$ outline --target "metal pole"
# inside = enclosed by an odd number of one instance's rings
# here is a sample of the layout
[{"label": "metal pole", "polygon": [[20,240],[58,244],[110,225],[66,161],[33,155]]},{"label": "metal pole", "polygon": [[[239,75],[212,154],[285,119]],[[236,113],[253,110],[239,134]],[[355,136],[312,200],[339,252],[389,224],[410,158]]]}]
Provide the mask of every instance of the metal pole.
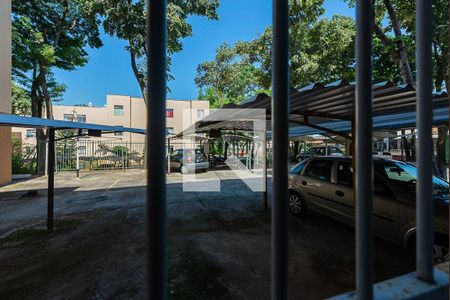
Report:
[{"label": "metal pole", "polygon": [[282,300],[288,298],[288,200],[288,134],[289,124],[288,120],[289,106],[289,40],[288,34],[289,20],[289,7],[288,0],[273,0],[273,34],[272,57],[272,87],[273,91],[272,102],[273,157],[272,178],[273,183],[272,198],[272,299]]},{"label": "metal pole", "polygon": [[404,158],[404,140],[405,132],[403,129],[401,132],[401,159],[402,161],[406,160]]},{"label": "metal pole", "polygon": [[76,141],[76,175],[78,180],[79,178],[79,173],[80,169],[79,160],[79,146],[80,148],[79,142],[79,138],[77,138]]},{"label": "metal pole", "polygon": [[432,181],[432,159],[433,155],[432,136],[432,91],[433,87],[432,82],[433,75],[432,70],[432,0],[416,0],[416,33],[417,31],[416,50],[417,86],[417,128],[418,132],[417,151],[417,169],[418,175],[416,187],[417,188],[416,209],[417,237],[416,241],[417,253],[416,261],[418,277],[429,282],[433,282],[433,269],[432,265],[433,249],[433,202],[431,197],[433,192]]},{"label": "metal pole", "polygon": [[170,157],[171,153],[170,148],[170,138],[168,138],[167,141],[167,173],[169,176],[171,172],[170,163]]},{"label": "metal pole", "polygon": [[266,131],[262,134],[264,135],[262,143],[262,169],[263,183],[262,181],[263,187],[263,200],[264,208],[267,212],[268,208],[268,202],[267,183],[267,159],[266,161],[267,155],[267,150]]},{"label": "metal pole", "polygon": [[372,101],[373,97],[372,86],[372,65],[371,61],[372,47],[373,14],[372,1],[362,0],[358,0],[356,4],[356,47],[355,51],[356,57],[356,88],[355,111],[355,153],[353,153],[355,164],[355,188],[356,210],[356,283],[357,295],[358,299],[373,299],[373,232],[372,228],[373,202],[373,178],[372,145]]},{"label": "metal pole", "polygon": [[147,162],[147,240],[148,244],[147,251],[148,260],[147,270],[148,282],[147,280],[148,295],[150,299],[167,299],[167,214],[165,160],[166,110],[166,59],[167,25],[166,18],[167,0],[148,0],[147,25],[147,40],[149,44],[147,71],[147,97],[148,101],[147,110],[147,147],[148,151]]},{"label": "metal pole", "polygon": [[55,129],[48,129],[49,133],[48,138],[48,150],[47,154],[48,154],[47,158],[48,168],[47,166],[48,172],[48,194],[47,198],[48,202],[47,213],[47,227],[48,231],[53,231],[54,225],[53,219],[54,217],[54,180],[55,158]]}]

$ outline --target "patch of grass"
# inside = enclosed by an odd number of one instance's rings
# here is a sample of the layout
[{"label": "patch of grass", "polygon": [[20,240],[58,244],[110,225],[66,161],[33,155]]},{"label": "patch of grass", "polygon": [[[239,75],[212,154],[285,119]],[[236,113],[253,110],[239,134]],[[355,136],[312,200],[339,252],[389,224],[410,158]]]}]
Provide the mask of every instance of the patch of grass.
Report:
[{"label": "patch of grass", "polygon": [[21,244],[26,244],[35,242],[52,236],[70,231],[76,228],[84,222],[80,219],[70,218],[63,218],[59,219],[54,219],[54,228],[53,232],[50,232],[41,224],[33,227],[21,229],[14,232],[2,239],[0,239],[0,249],[10,244],[16,245]]},{"label": "patch of grass", "polygon": [[221,268],[209,257],[196,246],[193,241],[187,241],[180,249],[179,257],[174,265],[169,267],[169,276],[170,280],[169,295],[169,299],[191,299],[195,300],[212,299],[229,299],[230,296],[228,291],[221,279],[223,272]]}]

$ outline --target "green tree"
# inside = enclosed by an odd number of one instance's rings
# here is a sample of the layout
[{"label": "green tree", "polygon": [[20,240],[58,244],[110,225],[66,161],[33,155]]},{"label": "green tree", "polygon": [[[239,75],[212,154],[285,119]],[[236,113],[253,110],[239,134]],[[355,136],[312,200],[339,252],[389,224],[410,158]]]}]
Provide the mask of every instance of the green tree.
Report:
[{"label": "green tree", "polygon": [[[292,0],[290,8],[290,60],[291,86],[298,87],[313,82],[333,81],[339,79],[354,80],[354,22],[352,18],[336,15],[330,19],[321,17],[324,12],[322,0],[298,1]],[[272,36],[272,28],[268,27],[257,37],[250,41],[239,41],[232,47],[225,44],[217,49],[215,59],[200,64],[197,69],[196,83],[201,90],[200,97],[209,100],[212,107],[219,107],[225,103],[230,102],[237,103],[259,91],[263,90],[270,94],[272,56],[271,58]]]},{"label": "green tree", "polygon": [[29,116],[31,115],[31,97],[29,92],[25,89],[20,86],[13,81],[11,85],[12,85],[11,101],[12,101],[12,114],[16,115]]},{"label": "green tree", "polygon": [[219,108],[228,103],[238,103],[248,97],[260,87],[257,83],[258,69],[252,64],[237,54],[236,49],[231,47],[225,43],[216,50],[216,55],[214,61],[208,61],[201,64],[197,67],[197,75],[195,79],[196,84],[201,88],[199,98],[203,100],[208,100],[212,108]]},{"label": "green tree", "polygon": [[[43,117],[43,109],[47,118],[52,119],[53,115],[52,102],[60,99],[65,89],[64,85],[57,82],[53,73],[53,69],[73,70],[86,64],[88,60],[88,55],[85,49],[89,47],[97,48],[102,46],[99,31],[99,20],[96,13],[98,0],[12,0],[12,17],[13,77],[16,82],[29,91],[31,99],[31,114],[35,117]],[[43,167],[45,163],[45,148],[39,146],[46,137],[42,130],[37,130],[39,172],[43,171]]]},{"label": "green tree", "polygon": [[[416,20],[415,15],[416,11],[415,6],[415,1],[411,0],[375,0],[375,23],[374,28],[375,40],[375,55],[378,56],[383,53],[389,54],[391,62],[398,68],[399,81],[415,86],[414,70],[415,56],[415,36]],[[449,85],[448,56],[448,34],[449,4],[447,0],[437,0],[433,2],[433,52],[434,74],[434,85],[437,91],[442,91],[444,81]],[[354,6],[354,0],[346,0],[350,6]],[[384,62],[382,66],[388,66]],[[377,66],[375,63],[375,69],[377,72]],[[384,71],[381,67],[378,71]]]},{"label": "green tree", "polygon": [[[146,13],[147,9],[145,0],[109,0],[107,1],[100,1],[99,9],[104,19],[103,25],[106,33],[116,37],[127,42],[126,50],[130,53],[130,63],[145,102],[147,104],[146,91],[146,66],[148,49],[148,45],[146,39]],[[210,19],[218,19],[217,9],[219,5],[219,0],[169,0],[167,9],[168,27],[168,79],[172,79],[170,72],[171,55],[183,49],[182,39],[193,35],[192,27],[188,22],[188,17],[193,15],[204,16]]]}]

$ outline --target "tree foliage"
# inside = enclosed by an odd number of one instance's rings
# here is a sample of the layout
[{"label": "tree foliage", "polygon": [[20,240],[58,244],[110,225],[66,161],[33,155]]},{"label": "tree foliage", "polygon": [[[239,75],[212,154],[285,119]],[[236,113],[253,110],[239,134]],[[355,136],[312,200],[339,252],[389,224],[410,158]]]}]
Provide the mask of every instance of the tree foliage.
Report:
[{"label": "tree foliage", "polygon": [[[104,18],[103,25],[106,33],[110,35],[126,41],[127,43],[126,49],[129,53],[131,66],[145,101],[147,101],[145,92],[146,86],[146,65],[148,54],[148,45],[146,39],[146,13],[147,9],[145,0],[104,0],[100,2],[99,10]],[[182,39],[193,35],[192,27],[188,22],[188,17],[193,15],[204,16],[210,19],[218,19],[217,9],[219,5],[219,0],[169,0],[167,9],[168,27],[168,79],[172,79],[170,73],[171,55],[183,49]]]},{"label": "tree foliage", "polygon": [[25,89],[13,81],[11,84],[12,88],[11,98],[12,104],[12,114],[17,115],[26,116],[30,116],[31,114],[31,100],[30,93]]},{"label": "tree foliage", "polygon": [[86,64],[88,60],[88,55],[85,49],[88,46],[97,48],[102,46],[98,29],[99,21],[95,12],[95,0],[35,0],[31,1],[21,0],[14,0],[12,4],[13,72],[14,79],[23,86],[29,89],[32,100],[32,106],[33,116],[42,117],[42,106],[45,104],[47,118],[52,118],[52,100],[57,100],[64,90],[64,86],[58,83],[53,76],[53,69],[73,70]]},{"label": "tree foliage", "polygon": [[[99,29],[100,21],[97,14],[98,0],[12,0],[12,20],[13,80],[28,91],[31,101],[31,114],[35,117],[43,117],[45,108],[45,117],[53,119],[53,101],[59,101],[66,87],[57,81],[53,73],[55,69],[72,70],[85,65],[88,60],[87,47],[97,48],[102,46]],[[42,172],[45,165],[45,147],[40,147],[41,143],[46,137],[43,130],[39,129],[35,132],[38,143],[38,172]]]},{"label": "tree foliage", "polygon": [[[312,82],[325,81],[333,81],[339,79],[354,80],[354,20],[348,17],[337,15],[330,19],[322,17],[324,10],[322,6],[324,1],[320,0],[298,1],[290,0],[290,65],[291,85],[295,87],[302,86]],[[219,106],[230,101],[236,103],[260,90],[270,90],[271,84],[271,65],[272,27],[267,27],[262,34],[250,41],[239,41],[232,47],[225,44],[217,49],[215,59],[200,64],[197,69],[196,83],[201,90],[201,98],[210,100],[213,106]]]},{"label": "tree foliage", "polygon": [[[410,84],[415,87],[415,44],[416,16],[415,1],[411,0],[375,0],[375,24],[374,29],[375,57],[379,56],[383,53],[385,59],[379,62],[375,60],[375,72],[381,73],[385,72],[387,78],[396,82],[401,82]],[[446,0],[435,0],[433,4],[433,52],[434,74],[434,85],[437,91],[441,91],[445,80],[447,86],[449,82],[448,59],[448,36],[449,2]],[[354,6],[355,0],[346,0],[350,6]]]}]

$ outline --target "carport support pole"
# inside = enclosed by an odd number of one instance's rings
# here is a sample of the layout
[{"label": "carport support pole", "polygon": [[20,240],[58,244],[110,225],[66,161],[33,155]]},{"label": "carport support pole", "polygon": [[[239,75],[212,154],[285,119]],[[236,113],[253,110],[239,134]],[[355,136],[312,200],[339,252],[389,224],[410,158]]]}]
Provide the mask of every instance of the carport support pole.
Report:
[{"label": "carport support pole", "polygon": [[48,155],[47,159],[48,169],[48,190],[47,195],[48,193],[47,222],[47,227],[48,231],[53,231],[54,225],[54,180],[55,158],[55,130],[49,127],[48,132],[48,150],[47,155]]},{"label": "carport support pole", "polygon": [[147,40],[149,44],[147,70],[147,142],[146,147],[148,152],[147,167],[147,278],[148,299],[167,300],[167,213],[165,156],[166,136],[166,72],[167,68],[166,61],[167,29],[166,13],[167,7],[167,0],[147,0]]},{"label": "carport support pole", "polygon": [[362,299],[369,300],[373,299],[373,232],[372,227],[373,205],[373,173],[372,150],[372,101],[373,97],[372,86],[372,65],[371,61],[372,51],[373,10],[372,1],[364,0],[358,0],[356,3],[356,44],[355,50],[356,60],[356,80],[355,121],[354,125],[355,139],[353,158],[355,165],[356,234],[356,291],[358,299]]},{"label": "carport support pole", "polygon": [[432,0],[416,0],[416,31],[417,29],[416,52],[417,84],[417,127],[418,131],[417,152],[417,169],[418,175],[416,187],[417,188],[416,209],[417,236],[416,243],[417,254],[416,258],[417,272],[420,279],[429,282],[433,282],[433,268],[432,264],[433,250],[433,202],[431,197],[433,192],[432,181],[432,160],[433,156],[432,129],[432,121],[433,117],[432,108],[432,89],[433,91],[432,79]]},{"label": "carport support pole", "polygon": [[263,154],[262,161],[262,169],[263,183],[262,181],[263,187],[262,186],[263,193],[263,200],[264,208],[267,212],[268,208],[268,201],[267,182],[267,143],[265,135],[266,135],[266,132],[263,132],[264,138],[263,137],[262,148],[262,156]]},{"label": "carport support pole", "polygon": [[170,138],[167,138],[167,173],[169,176],[171,172],[170,159],[171,152],[170,147]]},{"label": "carport support pole", "polygon": [[272,57],[272,87],[273,91],[272,102],[273,157],[272,178],[273,183],[272,196],[272,250],[271,299],[278,300],[288,299],[288,188],[288,148],[289,144],[288,140],[289,85],[289,39],[288,35],[289,17],[289,7],[288,0],[273,0],[273,34]]},{"label": "carport support pole", "polygon": [[77,138],[76,141],[76,175],[77,179],[81,178],[79,176],[80,169],[79,154],[80,156],[79,149],[80,147],[79,142],[79,138]]}]

